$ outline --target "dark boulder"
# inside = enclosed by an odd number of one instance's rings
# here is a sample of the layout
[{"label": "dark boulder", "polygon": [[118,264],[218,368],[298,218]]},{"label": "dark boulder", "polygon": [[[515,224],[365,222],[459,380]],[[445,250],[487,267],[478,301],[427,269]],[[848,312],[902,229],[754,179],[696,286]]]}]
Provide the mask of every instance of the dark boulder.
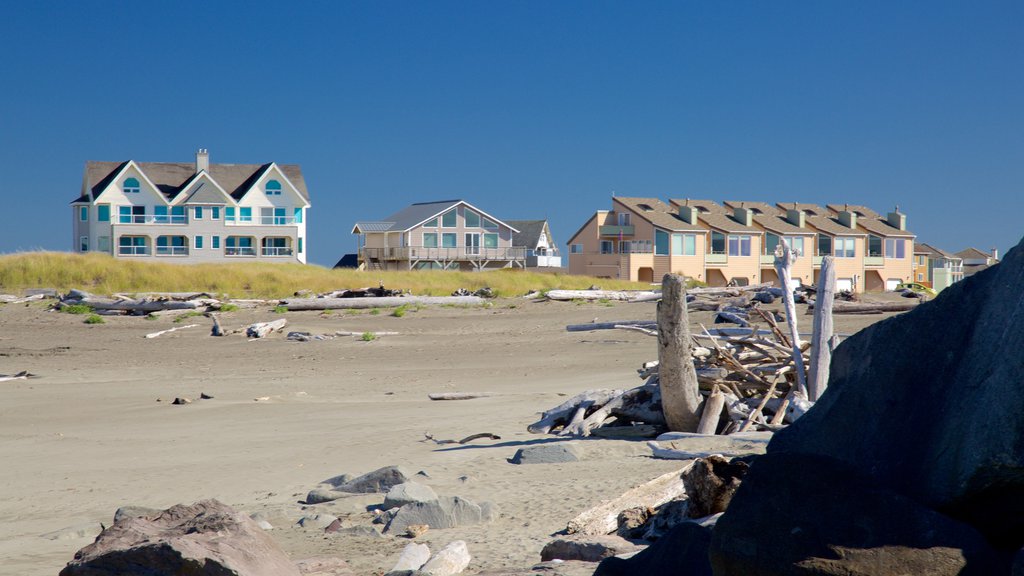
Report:
[{"label": "dark boulder", "polygon": [[711,529],[692,522],[685,522],[674,527],[655,543],[628,559],[613,557],[602,560],[593,576],[713,576],[708,557],[708,550],[711,540]]}]

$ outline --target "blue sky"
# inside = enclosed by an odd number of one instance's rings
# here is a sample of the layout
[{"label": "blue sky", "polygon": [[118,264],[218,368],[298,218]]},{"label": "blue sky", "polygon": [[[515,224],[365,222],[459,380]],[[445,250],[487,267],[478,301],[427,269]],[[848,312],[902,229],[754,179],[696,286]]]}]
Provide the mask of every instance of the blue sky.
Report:
[{"label": "blue sky", "polygon": [[0,232],[0,253],[30,249],[71,250],[71,202],[79,193],[86,160],[191,161],[197,148],[209,148],[212,162],[302,164],[312,199],[308,243],[312,263],[329,265],[356,246],[350,227],[358,219],[378,219],[412,202],[462,198],[503,219],[548,218],[561,245],[597,209],[608,209],[611,195],[864,204],[886,213],[898,203],[919,239],[953,251],[968,247],[1008,249],[1024,234],[1024,2],[841,2],[837,1],[575,2],[8,2],[0,25],[0,161],[8,188]]}]

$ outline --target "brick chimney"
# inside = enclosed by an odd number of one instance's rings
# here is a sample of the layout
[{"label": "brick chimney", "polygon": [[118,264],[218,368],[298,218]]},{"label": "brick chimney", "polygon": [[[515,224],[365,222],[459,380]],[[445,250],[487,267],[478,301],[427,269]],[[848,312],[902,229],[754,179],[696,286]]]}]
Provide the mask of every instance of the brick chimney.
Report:
[{"label": "brick chimney", "polygon": [[199,149],[196,154],[196,173],[203,171],[209,172],[209,155],[207,149]]}]

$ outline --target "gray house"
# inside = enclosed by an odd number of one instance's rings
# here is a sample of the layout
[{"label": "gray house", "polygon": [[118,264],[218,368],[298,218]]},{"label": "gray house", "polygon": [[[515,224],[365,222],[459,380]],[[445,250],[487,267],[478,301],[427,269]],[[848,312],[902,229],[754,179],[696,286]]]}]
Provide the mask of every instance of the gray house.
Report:
[{"label": "gray house", "polygon": [[296,165],[260,164],[210,164],[208,152],[204,148],[196,154],[195,163],[113,162],[90,161],[86,164],[80,197],[73,201],[73,239],[75,252],[100,252],[127,259],[148,259],[175,262],[216,262],[239,261],[306,262],[306,214],[311,203],[300,167]]},{"label": "gray house", "polygon": [[513,245],[526,247],[526,268],[558,268],[562,267],[561,257],[553,237],[547,220],[509,220],[505,223],[519,231],[513,235]]}]

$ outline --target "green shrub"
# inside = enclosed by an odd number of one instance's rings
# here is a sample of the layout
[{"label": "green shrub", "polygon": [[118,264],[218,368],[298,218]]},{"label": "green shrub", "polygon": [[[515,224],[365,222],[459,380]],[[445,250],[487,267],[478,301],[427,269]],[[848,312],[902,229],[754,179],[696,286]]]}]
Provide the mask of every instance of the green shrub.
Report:
[{"label": "green shrub", "polygon": [[403,305],[396,308],[392,311],[391,316],[399,318],[403,317],[406,313],[408,309],[407,305]]},{"label": "green shrub", "polygon": [[100,316],[96,314],[91,314],[84,319],[84,323],[89,324],[103,324],[105,323],[104,319]]},{"label": "green shrub", "polygon": [[180,315],[174,319],[173,323],[179,323],[183,322],[187,319],[194,317],[203,315],[203,313],[198,311],[190,311]]},{"label": "green shrub", "polygon": [[274,307],[272,311],[275,313],[282,314],[288,312],[288,308],[286,306],[282,305],[278,305]]},{"label": "green shrub", "polygon": [[87,305],[83,304],[75,304],[73,305],[66,305],[61,307],[61,311],[66,313],[73,314],[89,314],[93,312],[93,308]]},{"label": "green shrub", "polygon": [[229,312],[236,311],[239,309],[238,305],[228,303],[220,305],[220,312]]},{"label": "green shrub", "polygon": [[361,335],[360,339],[365,342],[367,342],[374,341],[377,337],[375,333],[371,332],[365,332]]},{"label": "green shrub", "polygon": [[370,310],[369,314],[372,315],[379,315],[380,313],[380,309],[376,308],[374,308]]}]

